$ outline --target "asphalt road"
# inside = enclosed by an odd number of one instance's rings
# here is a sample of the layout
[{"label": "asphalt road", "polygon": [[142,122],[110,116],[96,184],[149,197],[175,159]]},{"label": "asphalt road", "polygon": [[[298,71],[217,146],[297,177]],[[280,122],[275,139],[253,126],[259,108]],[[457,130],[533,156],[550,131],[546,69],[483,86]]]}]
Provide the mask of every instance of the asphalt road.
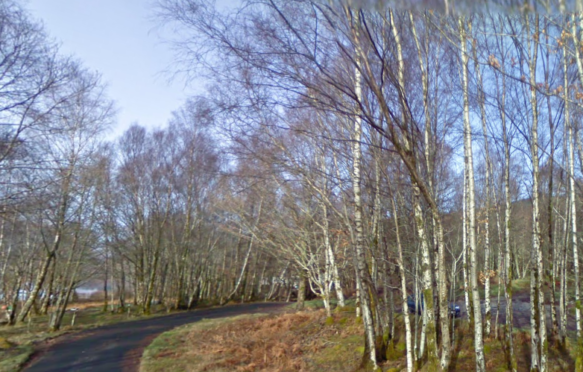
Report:
[{"label": "asphalt road", "polygon": [[[512,303],[513,317],[513,324],[515,328],[530,328],[530,298],[528,293],[521,293],[519,294],[514,294]],[[506,320],[506,302],[503,296],[500,299],[500,311],[498,319],[498,324],[504,324]],[[572,331],[576,330],[575,316],[570,311],[567,315],[567,329]],[[495,319],[497,307],[497,297],[491,297],[491,318],[493,323]],[[464,298],[457,300],[456,304],[460,306],[461,311],[461,315],[463,318],[467,317],[467,313]],[[550,305],[546,305],[547,327],[551,327],[551,310]],[[485,313],[484,301],[482,299],[482,313]],[[569,310],[575,305],[571,303],[568,306]],[[556,311],[558,316],[559,312],[557,307]]]},{"label": "asphalt road", "polygon": [[282,308],[286,304],[278,303],[258,303],[199,310],[142,320],[120,323],[78,333],[64,338],[36,356],[23,370],[29,372],[100,371],[114,372],[118,371],[129,372],[137,371],[139,367],[139,361],[144,349],[155,337],[161,333],[181,325],[198,321],[204,318],[217,318],[257,312],[271,312]]}]

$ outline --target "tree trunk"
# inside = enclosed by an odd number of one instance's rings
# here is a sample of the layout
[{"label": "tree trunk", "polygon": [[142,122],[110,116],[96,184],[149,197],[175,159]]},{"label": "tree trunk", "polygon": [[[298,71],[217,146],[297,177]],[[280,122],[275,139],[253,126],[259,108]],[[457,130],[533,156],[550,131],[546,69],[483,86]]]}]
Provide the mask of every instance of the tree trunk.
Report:
[{"label": "tree trunk", "polygon": [[17,318],[17,322],[24,322],[33,305],[36,300],[41,289],[43,285],[49,269],[52,260],[55,259],[54,253],[49,253],[46,258],[38,274],[31,292],[21,310]]},{"label": "tree trunk", "polygon": [[[550,304],[552,332],[552,339],[556,342],[558,334],[558,321],[556,312],[555,283],[555,275],[556,267],[555,260],[556,258],[554,236],[554,210],[553,206],[554,190],[554,174],[555,152],[555,127],[553,121],[552,112],[551,95],[546,96],[550,137],[550,153],[549,166],[548,195],[547,213],[548,217],[547,221],[548,235],[548,257],[547,261],[549,266],[546,271],[545,280],[550,289]],[[549,47],[550,43],[549,36],[548,23],[544,30],[546,45],[546,67],[550,65],[550,57],[551,51]],[[549,67],[545,68],[545,86],[549,87]],[[564,78],[567,79],[567,74]]]},{"label": "tree trunk", "polygon": [[8,324],[13,326],[16,322],[16,313],[22,282],[22,275],[18,275],[15,286],[14,287],[14,292],[10,306],[8,316]]},{"label": "tree trunk", "polygon": [[[579,280],[580,275],[579,268],[579,258],[576,231],[577,233],[576,220],[576,200],[574,190],[574,167],[571,171],[571,166],[574,162],[569,153],[570,202],[571,204],[571,232],[573,256],[574,285],[575,289],[575,301],[576,305],[575,312],[576,316],[577,340],[576,365],[576,371],[579,372],[583,371],[583,341],[581,309],[580,283]],[[583,83],[583,62],[580,53],[580,39],[577,27],[578,26],[574,15],[572,21],[572,35],[575,48],[574,48],[578,71],[578,76],[581,83]],[[565,92],[565,104],[569,98]],[[580,144],[580,138],[577,138],[578,144]],[[577,2],[578,8],[581,2]],[[581,27],[581,19],[580,21],[579,28]],[[570,147],[573,146],[569,141]],[[569,129],[573,128],[569,125]],[[581,166],[583,170],[583,162]]]},{"label": "tree trunk", "polygon": [[[361,148],[362,126],[360,112],[355,112],[353,132],[352,141],[353,139],[352,150],[353,159],[352,166],[352,185],[354,197],[354,216],[355,234],[354,257],[357,282],[360,282],[360,298],[363,321],[365,332],[365,352],[363,356],[363,366],[369,366],[374,370],[379,370],[378,363],[381,354],[380,345],[377,345],[377,337],[375,330],[371,299],[371,294],[374,289],[372,285],[366,259],[366,254],[364,248],[364,235],[362,215],[361,184],[361,161],[362,155]],[[361,81],[361,74],[358,66],[355,70],[355,90],[357,96],[360,102],[362,98]],[[356,32],[355,39],[358,39],[358,20],[356,20],[357,27],[353,29]]]},{"label": "tree trunk", "polygon": [[305,274],[301,269],[299,272],[299,282],[297,299],[296,310],[301,311],[304,309],[304,308],[306,296],[307,285],[306,287],[307,278]]},{"label": "tree trunk", "polygon": [[401,300],[402,310],[405,327],[406,358],[407,364],[407,372],[413,372],[413,361],[412,338],[410,320],[407,300],[406,270],[405,270],[403,256],[403,251],[401,243],[397,210],[394,199],[392,196],[391,200],[393,212],[393,218],[395,225],[395,231],[398,253],[398,264],[401,283]]},{"label": "tree trunk", "polygon": [[[425,313],[427,317],[428,332],[427,336],[430,370],[437,369],[448,370],[451,356],[451,347],[448,312],[447,279],[445,263],[445,244],[439,209],[435,201],[435,196],[431,194],[432,190],[425,188],[421,191],[421,181],[414,167],[405,161],[411,175],[411,180],[413,184],[414,203],[418,203],[418,197],[422,194],[426,201],[430,204],[431,216],[434,229],[433,234],[437,250],[436,256],[438,301],[441,341],[441,361],[435,365],[434,357],[439,359],[437,349],[437,334],[433,296],[429,302],[426,296],[431,292],[431,284],[425,281],[433,279],[428,243],[425,238],[421,241],[422,247],[422,267],[424,280],[423,289],[426,304]],[[398,66],[398,82],[404,122],[408,122],[407,105],[403,93],[405,89],[405,67],[402,52],[401,40],[395,20],[393,12],[390,12],[391,27],[397,50]],[[423,220],[420,205],[413,207],[418,230]],[[405,135],[405,153],[414,153],[411,141]],[[410,13],[411,27],[418,50],[420,50],[415,26]],[[418,236],[427,234],[422,226],[422,231],[418,231]],[[422,67],[422,73],[427,80],[426,71]],[[401,155],[404,161],[403,153],[401,149]],[[426,106],[424,110],[430,110]],[[423,248],[423,243],[427,247]]]},{"label": "tree trunk", "polygon": [[[255,234],[254,231],[252,231],[249,238],[249,242],[247,251],[243,262],[242,267],[233,289],[225,299],[221,301],[221,305],[225,304],[233,298],[237,293],[241,285],[243,279],[245,275],[249,259],[253,246]],[[251,229],[256,229],[259,223],[262,211],[263,200],[261,200],[258,208],[258,212],[256,220],[254,225]]]},{"label": "tree trunk", "polygon": [[466,35],[464,22],[464,18],[460,17],[459,22],[460,30],[462,82],[464,109],[464,162],[468,177],[468,220],[470,259],[470,282],[471,282],[474,311],[474,344],[476,356],[476,371],[481,372],[485,372],[485,366],[483,342],[482,317],[480,299],[478,290],[477,271],[476,243],[475,230],[475,200],[472,145],[472,141],[469,110],[468,77],[467,78],[468,58],[466,50]]},{"label": "tree trunk", "polygon": [[[513,325],[512,292],[513,266],[510,242],[511,208],[510,179],[510,146],[506,122],[505,106],[506,92],[506,84],[504,72],[502,74],[502,90],[500,103],[501,107],[499,111],[502,127],[502,131],[504,150],[504,191],[505,203],[504,226],[504,240],[503,244],[504,256],[504,291],[506,306],[504,333],[505,341],[505,349],[507,349],[509,369],[513,372],[517,372],[517,362],[514,350],[513,337]],[[496,83],[498,81],[496,76]]]},{"label": "tree trunk", "polygon": [[[531,140],[531,152],[533,172],[533,185],[532,189],[533,211],[533,263],[531,277],[534,278],[534,298],[530,298],[533,309],[531,316],[536,318],[532,320],[532,331],[531,370],[539,370],[543,372],[547,371],[547,354],[548,345],[546,331],[546,314],[544,300],[544,293],[542,283],[544,276],[543,256],[541,251],[540,216],[539,179],[538,110],[536,83],[536,75],[538,48],[539,22],[539,17],[535,14],[535,27],[532,53],[529,64],[532,117]],[[527,30],[530,30],[529,20],[527,16],[526,21]],[[540,355],[537,355],[537,347],[540,351]]]},{"label": "tree trunk", "polygon": [[484,302],[484,320],[485,324],[484,331],[486,337],[489,337],[491,332],[491,315],[490,292],[490,225],[489,220],[491,204],[491,191],[492,187],[490,178],[491,172],[491,165],[489,149],[489,137],[487,129],[485,103],[482,78],[477,56],[477,49],[474,41],[472,44],[472,48],[474,59],[478,85],[478,97],[480,109],[480,114],[484,139],[484,146],[486,167],[485,178],[485,205],[484,228],[484,277],[485,281]]}]

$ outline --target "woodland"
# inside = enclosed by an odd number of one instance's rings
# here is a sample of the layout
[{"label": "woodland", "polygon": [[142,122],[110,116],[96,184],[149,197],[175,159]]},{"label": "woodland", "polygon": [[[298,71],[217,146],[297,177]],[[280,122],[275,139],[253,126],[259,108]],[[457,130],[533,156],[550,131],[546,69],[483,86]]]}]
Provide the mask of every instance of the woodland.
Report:
[{"label": "woodland", "polygon": [[149,130],[135,123],[116,140],[104,140],[115,119],[115,104],[107,95],[101,78],[73,58],[62,55],[54,42],[15,0],[0,0],[0,303],[5,307],[7,328],[37,314],[49,314],[49,330],[57,331],[76,289],[91,281],[102,286],[103,311],[122,311],[130,303],[146,315],[156,303],[171,309],[190,309],[202,304],[295,299],[300,309],[307,295],[322,299],[328,317],[336,309],[353,309],[364,332],[363,368],[377,371],[392,344],[398,313],[409,314],[411,300],[422,310],[398,323],[405,335],[406,370],[445,371],[451,366],[457,321],[449,315],[453,302],[464,305],[463,320],[471,330],[476,371],[486,371],[485,341],[494,337],[504,341],[504,357],[509,371],[517,371],[513,315],[513,282],[528,282],[530,371],[550,371],[549,351],[568,348],[575,354],[575,370],[583,372],[583,344],[579,240],[583,166],[583,1],[529,0],[466,1],[448,0],[402,1],[246,0],[227,8],[206,0],[158,0],[154,10],[159,26],[171,31],[168,41],[176,51],[172,77],[193,85],[204,79],[206,91],[175,111],[165,127]]}]

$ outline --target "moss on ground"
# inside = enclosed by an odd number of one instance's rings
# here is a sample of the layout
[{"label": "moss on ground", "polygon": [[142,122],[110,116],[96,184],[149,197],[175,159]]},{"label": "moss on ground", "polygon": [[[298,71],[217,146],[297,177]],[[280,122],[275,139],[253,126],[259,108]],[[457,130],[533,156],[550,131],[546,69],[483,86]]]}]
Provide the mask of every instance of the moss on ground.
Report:
[{"label": "moss on ground", "polygon": [[19,371],[33,353],[34,349],[32,345],[26,345],[22,346],[18,346],[7,349],[0,350],[0,372],[14,372]]},{"label": "moss on ground", "polygon": [[15,346],[14,344],[10,342],[4,337],[0,337],[0,350],[4,350],[12,348],[14,346]]}]

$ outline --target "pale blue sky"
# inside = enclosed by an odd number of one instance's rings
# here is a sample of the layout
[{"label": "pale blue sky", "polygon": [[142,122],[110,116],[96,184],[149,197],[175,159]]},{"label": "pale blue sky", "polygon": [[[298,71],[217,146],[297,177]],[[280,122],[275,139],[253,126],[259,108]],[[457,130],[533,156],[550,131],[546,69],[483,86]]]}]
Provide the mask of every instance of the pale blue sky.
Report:
[{"label": "pale blue sky", "polygon": [[61,51],[65,54],[71,54],[82,60],[87,69],[99,71],[107,84],[109,96],[116,101],[119,109],[118,121],[109,137],[118,136],[135,121],[149,128],[164,126],[169,118],[172,111],[180,107],[191,93],[201,93],[201,87],[191,86],[185,89],[180,81],[168,82],[168,75],[162,72],[172,66],[173,54],[168,45],[164,44],[155,28],[156,24],[151,19],[152,11],[151,0],[25,0],[24,4],[35,18],[42,20],[48,33],[61,43]]}]

